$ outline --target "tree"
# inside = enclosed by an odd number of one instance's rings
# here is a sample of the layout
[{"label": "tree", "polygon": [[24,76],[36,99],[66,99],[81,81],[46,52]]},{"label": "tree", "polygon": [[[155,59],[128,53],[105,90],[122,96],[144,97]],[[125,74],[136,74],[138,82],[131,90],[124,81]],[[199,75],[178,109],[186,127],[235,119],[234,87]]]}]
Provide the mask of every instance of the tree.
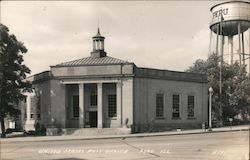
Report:
[{"label": "tree", "polygon": [[220,95],[220,85],[219,81],[220,77],[220,57],[215,52],[209,56],[207,60],[199,60],[201,59],[196,60],[193,66],[189,67],[188,72],[192,72],[206,74],[208,79],[208,86],[212,87],[214,91],[213,95],[212,106],[213,116],[215,120],[226,123],[228,120],[228,118],[232,118],[240,114],[245,120],[249,116],[247,111],[250,103],[248,99],[250,96],[250,84],[248,79],[246,70],[246,66],[240,66],[237,62],[231,65],[224,62],[223,61],[221,66],[222,76],[222,86],[221,84],[222,91]]},{"label": "tree", "polygon": [[26,77],[26,74],[30,73],[30,69],[23,64],[23,54],[27,52],[27,50],[23,43],[16,39],[15,35],[7,33],[9,32],[9,28],[0,23],[0,72],[3,74],[0,77],[0,95],[1,99],[0,104],[0,117],[2,133],[2,137],[5,137],[5,130],[4,121],[5,117],[10,116],[14,117],[20,114],[20,110],[16,107],[19,101],[24,99],[26,97],[22,93],[25,91],[31,91],[31,84],[25,81]]}]

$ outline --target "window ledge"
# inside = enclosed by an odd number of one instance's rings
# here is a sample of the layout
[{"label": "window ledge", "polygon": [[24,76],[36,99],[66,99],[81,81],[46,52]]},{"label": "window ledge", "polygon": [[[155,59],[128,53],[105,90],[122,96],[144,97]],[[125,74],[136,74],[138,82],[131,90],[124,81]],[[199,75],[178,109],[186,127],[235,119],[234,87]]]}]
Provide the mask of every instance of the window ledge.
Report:
[{"label": "window ledge", "polygon": [[181,118],[172,118],[172,120],[181,120]]},{"label": "window ledge", "polygon": [[163,117],[156,117],[155,120],[165,120],[167,118]]},{"label": "window ledge", "polygon": [[198,118],[194,117],[188,117],[187,119],[191,120],[196,119]]},{"label": "window ledge", "polygon": [[73,118],[69,118],[72,120],[79,120],[79,117],[71,117]]},{"label": "window ledge", "polygon": [[109,120],[117,120],[117,117],[109,117]]}]

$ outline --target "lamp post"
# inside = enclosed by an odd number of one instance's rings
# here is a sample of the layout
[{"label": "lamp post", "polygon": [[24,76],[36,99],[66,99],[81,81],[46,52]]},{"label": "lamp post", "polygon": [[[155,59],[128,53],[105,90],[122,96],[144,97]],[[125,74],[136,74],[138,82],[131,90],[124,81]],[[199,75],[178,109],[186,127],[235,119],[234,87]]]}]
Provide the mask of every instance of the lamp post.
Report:
[{"label": "lamp post", "polygon": [[212,131],[212,100],[213,88],[211,87],[209,87],[209,127],[208,131]]}]

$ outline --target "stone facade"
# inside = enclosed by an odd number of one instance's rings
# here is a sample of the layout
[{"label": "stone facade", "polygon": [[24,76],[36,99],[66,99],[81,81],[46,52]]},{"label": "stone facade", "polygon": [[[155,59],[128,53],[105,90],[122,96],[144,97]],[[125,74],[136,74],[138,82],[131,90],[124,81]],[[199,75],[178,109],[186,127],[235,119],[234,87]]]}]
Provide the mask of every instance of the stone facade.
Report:
[{"label": "stone facade", "polygon": [[[191,128],[201,128],[202,124],[203,123],[207,122],[207,101],[208,103],[207,94],[207,87],[206,78],[203,76],[198,76],[197,74],[168,71],[152,69],[142,68],[136,68],[136,72],[134,80],[134,123],[135,131],[156,130],[154,131],[163,130],[168,130],[180,128],[184,129]],[[163,115],[164,116],[156,118],[156,97],[157,93],[163,95],[164,102]],[[174,119],[172,115],[173,111],[173,95],[179,95],[180,99],[179,105],[180,111],[180,117]],[[188,117],[188,96],[194,96],[194,113],[193,117]]]},{"label": "stone facade", "polygon": [[[104,37],[101,36],[98,29],[98,34],[93,39],[93,52],[91,52],[91,56],[73,61],[62,63],[51,67],[50,71],[43,72],[26,79],[32,82],[35,88],[34,92],[37,102],[33,107],[38,107],[39,117],[34,117],[40,123],[46,127],[50,135],[60,132],[65,134],[70,133],[80,133],[84,132],[83,128],[96,128],[98,132],[104,134],[111,133],[116,131],[120,133],[137,132],[146,132],[175,129],[178,128],[194,128],[201,127],[201,124],[207,122],[207,81],[205,75],[181,72],[143,68],[138,67],[133,63],[110,57],[104,51]],[[22,110],[29,108],[28,114],[30,114],[30,109],[31,105],[23,105]],[[27,115],[27,120],[31,117]],[[113,131],[107,128],[115,129]]]}]

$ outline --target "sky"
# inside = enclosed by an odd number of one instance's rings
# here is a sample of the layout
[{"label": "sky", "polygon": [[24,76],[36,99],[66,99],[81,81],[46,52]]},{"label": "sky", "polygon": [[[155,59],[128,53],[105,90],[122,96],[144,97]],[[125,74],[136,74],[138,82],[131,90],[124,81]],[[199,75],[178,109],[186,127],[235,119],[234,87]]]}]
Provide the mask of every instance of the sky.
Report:
[{"label": "sky", "polygon": [[121,1],[19,1],[1,1],[1,22],[9,28],[11,34],[15,34],[18,40],[23,42],[28,51],[24,56],[24,63],[32,70],[32,75],[50,69],[50,66],[69,61],[89,56],[92,49],[92,37],[97,34],[98,21],[101,33],[105,38],[105,50],[109,56],[133,62],[140,67],[154,68],[181,71],[185,70],[194,63],[196,59],[206,59],[208,55],[209,39],[210,32],[209,25],[211,18],[210,8],[221,1]]}]

